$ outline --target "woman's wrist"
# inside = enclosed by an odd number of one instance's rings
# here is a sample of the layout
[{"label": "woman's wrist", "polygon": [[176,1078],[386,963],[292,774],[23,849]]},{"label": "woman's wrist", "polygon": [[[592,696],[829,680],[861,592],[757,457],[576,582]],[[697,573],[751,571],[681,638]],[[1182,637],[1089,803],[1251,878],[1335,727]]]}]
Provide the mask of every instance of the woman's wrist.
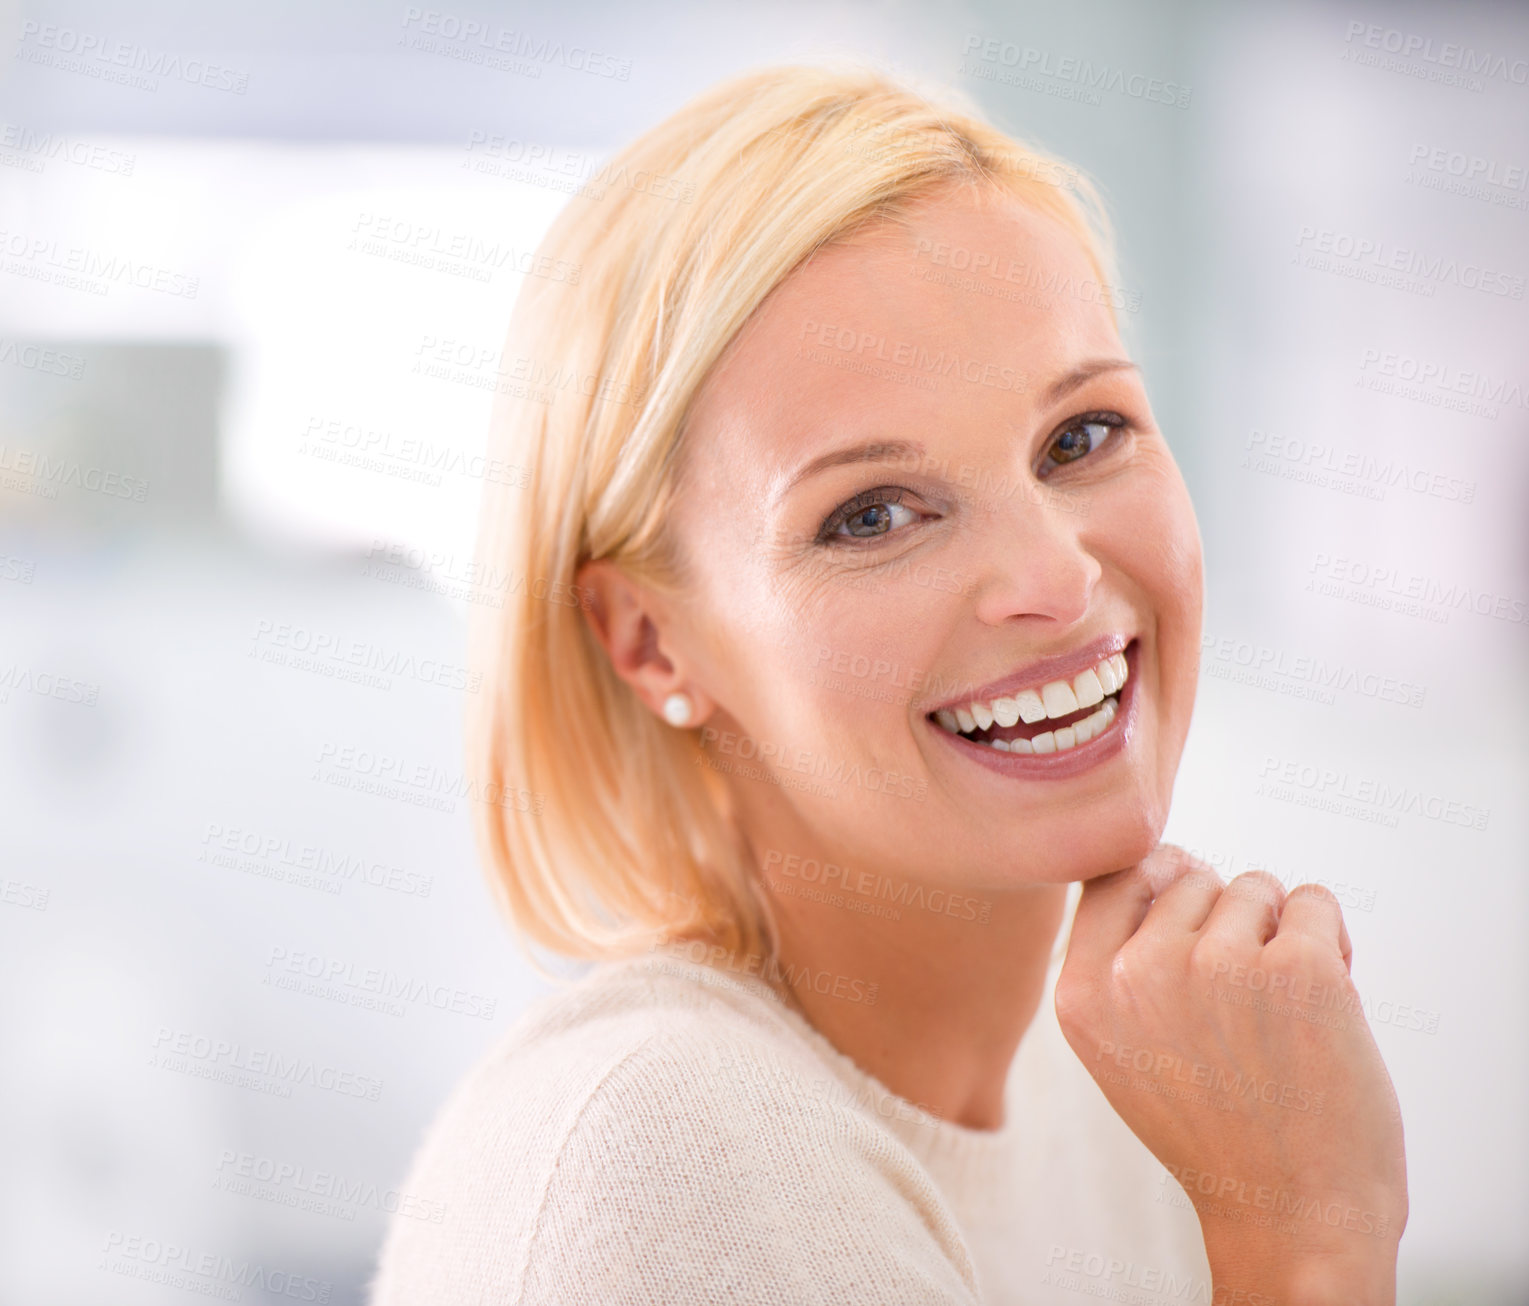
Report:
[{"label": "woman's wrist", "polygon": [[1288,1244],[1280,1247],[1237,1247],[1214,1252],[1207,1246],[1212,1273],[1212,1306],[1395,1306],[1395,1246],[1358,1250],[1293,1250]]}]

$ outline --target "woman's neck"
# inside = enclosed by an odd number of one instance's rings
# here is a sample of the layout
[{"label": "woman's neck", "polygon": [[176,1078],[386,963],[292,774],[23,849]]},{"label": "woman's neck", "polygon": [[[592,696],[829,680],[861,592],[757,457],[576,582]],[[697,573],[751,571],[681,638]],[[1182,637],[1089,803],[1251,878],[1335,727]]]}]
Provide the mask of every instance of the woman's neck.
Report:
[{"label": "woman's neck", "polygon": [[771,894],[780,935],[780,970],[803,1014],[832,1044],[890,1090],[939,1117],[976,1130],[995,1130],[1004,1124],[1004,1091],[1010,1064],[1044,994],[1047,971],[1066,903],[1066,885],[1038,885],[999,893],[953,891],[911,885],[896,918],[853,910],[852,895],[841,893],[809,898],[798,892]]}]

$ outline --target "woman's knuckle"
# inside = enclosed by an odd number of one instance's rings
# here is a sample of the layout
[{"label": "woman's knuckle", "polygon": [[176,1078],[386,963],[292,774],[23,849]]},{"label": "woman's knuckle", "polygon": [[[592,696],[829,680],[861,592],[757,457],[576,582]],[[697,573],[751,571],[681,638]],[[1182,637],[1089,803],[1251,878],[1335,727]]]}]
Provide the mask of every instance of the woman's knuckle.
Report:
[{"label": "woman's knuckle", "polygon": [[1095,1004],[1092,986],[1080,980],[1061,978],[1057,983],[1054,994],[1054,1005],[1059,1024],[1065,1034],[1085,1034],[1092,1020]]},{"label": "woman's knuckle", "polygon": [[1304,882],[1293,887],[1287,895],[1287,902],[1298,897],[1318,899],[1325,902],[1331,906],[1341,915],[1341,906],[1337,897],[1327,886],[1311,882]]},{"label": "woman's knuckle", "polygon": [[1214,869],[1206,865],[1200,864],[1185,873],[1184,879],[1190,887],[1199,890],[1213,890],[1219,893],[1225,890],[1225,883]]},{"label": "woman's knuckle", "polygon": [[1210,869],[1207,864],[1179,845],[1170,843],[1160,843],[1154,851],[1156,856],[1166,864],[1183,873]]},{"label": "woman's knuckle", "polygon": [[1282,970],[1302,975],[1311,975],[1326,972],[1341,960],[1333,947],[1307,934],[1279,934],[1265,946],[1264,953],[1268,962]]},{"label": "woman's knuckle", "polygon": [[1228,887],[1227,892],[1265,902],[1276,904],[1283,900],[1285,893],[1283,884],[1271,872],[1264,870],[1251,870],[1238,875]]},{"label": "woman's knuckle", "polygon": [[1139,872],[1154,889],[1156,894],[1160,895],[1183,879],[1206,872],[1214,873],[1207,865],[1177,845],[1163,843],[1158,845],[1140,865]]},{"label": "woman's knuckle", "polygon": [[1221,977],[1228,973],[1239,961],[1232,948],[1223,941],[1204,936],[1197,940],[1190,952],[1190,967],[1196,979],[1202,982],[1208,982]]},{"label": "woman's knuckle", "polygon": [[1110,987],[1112,998],[1118,1002],[1129,1002],[1140,998],[1165,977],[1165,968],[1149,941],[1137,936],[1126,943],[1117,954],[1110,969]]}]

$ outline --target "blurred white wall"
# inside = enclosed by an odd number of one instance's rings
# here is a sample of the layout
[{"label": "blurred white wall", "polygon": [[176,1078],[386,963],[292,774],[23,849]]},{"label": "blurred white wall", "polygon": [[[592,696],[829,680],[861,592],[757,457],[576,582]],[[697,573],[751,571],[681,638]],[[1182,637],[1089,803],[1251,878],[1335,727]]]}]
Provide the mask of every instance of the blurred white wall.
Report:
[{"label": "blurred white wall", "polygon": [[[1202,689],[1168,835],[1234,873],[1255,865],[1333,885],[1346,905],[1359,979],[1406,1114],[1412,1205],[1400,1299],[1412,1303],[1520,1302],[1529,1280],[1525,926],[1529,391],[1526,317],[1529,15],[1494,7],[1207,4],[663,6],[667,19],[611,5],[457,7],[456,16],[594,49],[599,68],[473,65],[450,40],[427,44],[414,8],[287,3],[234,12],[160,0],[129,12],[95,1],[0,12],[0,664],[0,1041],[8,1052],[0,1090],[0,1298],[41,1303],[163,1300],[166,1288],[101,1265],[151,1267],[138,1238],[255,1262],[359,1302],[410,1149],[451,1084],[544,985],[497,921],[475,863],[460,784],[460,718],[475,700],[461,663],[467,605],[493,598],[464,584],[491,388],[515,362],[498,355],[527,252],[577,176],[705,85],[763,60],[859,54],[965,88],[1003,125],[1072,159],[1102,182],[1121,233],[1124,284],[1141,294],[1127,327],[1199,511],[1209,573]],[[409,977],[462,1008],[367,1009],[279,987],[287,964]],[[1124,89],[1079,87],[1067,58],[1120,70]],[[1472,51],[1481,75],[1450,69],[1444,45]]]}]

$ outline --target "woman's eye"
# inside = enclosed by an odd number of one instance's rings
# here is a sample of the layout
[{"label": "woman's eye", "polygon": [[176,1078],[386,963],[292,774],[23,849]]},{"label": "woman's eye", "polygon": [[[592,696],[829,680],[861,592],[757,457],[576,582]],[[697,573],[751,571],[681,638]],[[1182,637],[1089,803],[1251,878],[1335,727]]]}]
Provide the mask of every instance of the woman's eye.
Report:
[{"label": "woman's eye", "polygon": [[[896,488],[882,487],[863,492],[835,510],[823,524],[819,537],[823,542],[832,543],[853,539],[872,539],[890,534],[897,525],[917,519],[918,515],[901,503],[904,491]],[[898,513],[906,515],[902,522],[897,519]]]},{"label": "woman's eye", "polygon": [[1052,468],[1076,461],[1093,452],[1107,440],[1112,432],[1125,424],[1119,414],[1091,414],[1071,422],[1053,438],[1040,470],[1043,474]]}]

